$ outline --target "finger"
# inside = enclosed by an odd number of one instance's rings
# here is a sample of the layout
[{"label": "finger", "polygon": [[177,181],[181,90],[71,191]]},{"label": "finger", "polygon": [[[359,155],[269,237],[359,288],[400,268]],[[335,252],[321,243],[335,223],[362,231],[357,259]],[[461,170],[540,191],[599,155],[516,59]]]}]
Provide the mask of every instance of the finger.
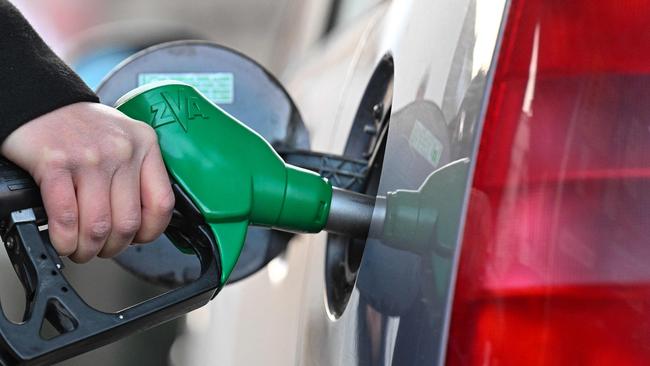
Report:
[{"label": "finger", "polygon": [[72,177],[70,171],[60,171],[44,178],[40,182],[40,188],[44,206],[48,217],[48,228],[50,238],[54,247],[60,255],[67,256],[75,252],[77,248],[78,240],[78,212],[77,201]]},{"label": "finger", "polygon": [[101,250],[111,231],[110,183],[111,176],[98,170],[96,171],[88,171],[76,177],[77,195],[79,218],[79,241],[75,252],[69,258],[76,262],[83,263],[89,261]]},{"label": "finger", "polygon": [[141,226],[135,238],[135,242],[146,242],[151,241],[160,236],[170,222],[174,205],[174,197],[169,180],[160,152],[157,148],[152,148],[145,157],[141,169],[140,179],[142,211],[141,215]]},{"label": "finger", "polygon": [[105,245],[99,253],[99,257],[111,257],[116,255],[127,247],[133,240],[141,224],[140,178],[140,172],[139,168],[133,167],[125,167],[118,170],[113,177],[110,190],[110,199],[112,223],[112,227],[111,232]]}]

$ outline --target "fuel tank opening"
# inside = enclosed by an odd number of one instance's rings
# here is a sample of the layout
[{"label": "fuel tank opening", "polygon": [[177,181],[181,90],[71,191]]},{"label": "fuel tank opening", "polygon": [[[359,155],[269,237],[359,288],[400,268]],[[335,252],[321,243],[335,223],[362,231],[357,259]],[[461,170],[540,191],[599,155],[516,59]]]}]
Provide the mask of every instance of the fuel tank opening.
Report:
[{"label": "fuel tank opening", "polygon": [[[356,184],[346,188],[362,194],[376,196],[379,184],[392,106],[394,66],[392,56],[387,54],[381,59],[372,75],[364,93],[353,122],[343,155],[347,157],[370,161],[367,178],[362,185]],[[334,318],[340,317],[344,311],[356,282],[357,276],[365,246],[365,239],[354,239],[348,236],[336,234],[328,234],[325,265],[326,299],[328,311]]]}]

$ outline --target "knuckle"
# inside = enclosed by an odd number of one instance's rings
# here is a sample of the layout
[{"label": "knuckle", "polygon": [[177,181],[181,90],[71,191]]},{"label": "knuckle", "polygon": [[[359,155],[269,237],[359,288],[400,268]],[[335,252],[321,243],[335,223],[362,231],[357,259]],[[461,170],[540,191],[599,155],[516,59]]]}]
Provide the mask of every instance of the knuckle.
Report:
[{"label": "knuckle", "polygon": [[129,138],[121,137],[114,137],[111,145],[111,149],[116,158],[121,161],[128,161],[132,159],[134,155],[134,147],[132,142]]},{"label": "knuckle", "polygon": [[77,227],[78,223],[78,216],[76,211],[71,209],[66,209],[59,214],[54,217],[54,222],[61,227],[67,229],[73,229]]},{"label": "knuckle", "polygon": [[150,126],[144,123],[139,123],[140,127],[142,131],[142,140],[145,144],[150,145],[156,144],[158,139],[155,130]]},{"label": "knuckle", "polygon": [[111,230],[111,223],[107,220],[98,220],[89,225],[87,229],[87,233],[92,241],[102,241],[106,239],[109,234]]},{"label": "knuckle", "polygon": [[85,148],[82,153],[81,156],[83,160],[85,166],[97,166],[101,163],[102,159],[102,153],[101,155],[97,148],[93,147],[94,148]]},{"label": "knuckle", "polygon": [[42,156],[40,160],[40,164],[41,168],[45,171],[54,171],[69,170],[75,167],[75,159],[69,154],[62,150],[45,148],[43,152]]},{"label": "knuckle", "polygon": [[172,213],[175,205],[175,198],[170,186],[166,191],[156,202],[156,212],[161,216],[167,216]]},{"label": "knuckle", "polygon": [[134,236],[139,229],[141,224],[141,220],[139,216],[132,216],[132,217],[119,220],[118,222],[114,224],[114,229],[115,233],[121,237],[129,237]]}]

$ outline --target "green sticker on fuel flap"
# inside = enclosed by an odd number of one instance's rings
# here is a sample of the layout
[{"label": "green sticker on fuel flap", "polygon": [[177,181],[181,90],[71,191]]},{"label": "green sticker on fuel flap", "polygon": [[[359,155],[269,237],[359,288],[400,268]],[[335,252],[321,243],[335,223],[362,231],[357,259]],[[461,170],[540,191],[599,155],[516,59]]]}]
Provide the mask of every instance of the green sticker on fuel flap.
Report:
[{"label": "green sticker on fuel flap", "polygon": [[440,161],[444,148],[442,144],[420,121],[416,120],[409,139],[409,145],[420,155],[431,163],[436,168],[440,162]]},{"label": "green sticker on fuel flap", "polygon": [[232,104],[234,101],[234,75],[231,73],[223,73],[142,73],[138,75],[138,84],[139,86],[153,82],[167,80],[176,80],[194,86],[210,100],[217,104]]}]

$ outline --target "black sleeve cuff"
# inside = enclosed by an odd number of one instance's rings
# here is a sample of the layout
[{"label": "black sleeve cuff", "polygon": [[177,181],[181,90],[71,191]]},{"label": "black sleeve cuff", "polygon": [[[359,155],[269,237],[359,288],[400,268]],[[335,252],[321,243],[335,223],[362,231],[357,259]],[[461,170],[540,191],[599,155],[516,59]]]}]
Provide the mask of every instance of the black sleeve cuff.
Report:
[{"label": "black sleeve cuff", "polygon": [[8,1],[0,0],[0,144],[12,132],[26,122],[64,106],[78,102],[98,102],[98,98],[90,89],[41,39],[17,10]]}]

